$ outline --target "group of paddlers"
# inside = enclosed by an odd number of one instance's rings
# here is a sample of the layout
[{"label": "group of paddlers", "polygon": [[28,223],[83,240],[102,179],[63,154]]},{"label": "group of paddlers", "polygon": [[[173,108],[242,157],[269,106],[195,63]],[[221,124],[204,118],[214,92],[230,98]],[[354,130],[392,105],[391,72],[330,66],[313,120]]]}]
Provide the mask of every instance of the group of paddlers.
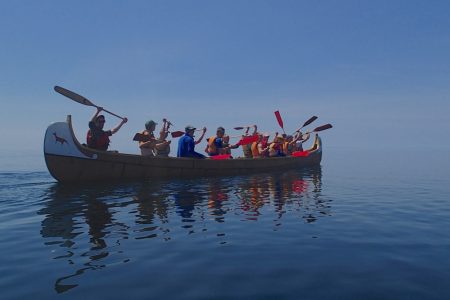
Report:
[{"label": "group of paddlers", "polygon": [[[231,150],[242,147],[244,157],[249,158],[272,157],[289,156],[296,152],[303,151],[302,143],[309,139],[310,133],[303,134],[299,129],[292,135],[281,134],[275,133],[274,137],[270,140],[270,135],[258,132],[256,125],[242,127],[235,127],[236,130],[244,130],[243,134],[239,136],[239,141],[234,144],[230,144],[230,136],[226,135],[224,127],[218,127],[215,135],[207,139],[207,145],[205,149],[206,154],[212,158],[231,158]],[[158,137],[154,137],[157,123],[152,120],[145,123],[145,129],[141,132],[135,135],[134,140],[138,141],[141,154],[145,156],[169,156],[171,141],[167,139],[170,133],[172,137],[180,137],[178,142],[177,157],[207,158],[206,156],[195,151],[195,145],[199,144],[204,138],[206,131],[206,126],[199,130],[202,132],[198,139],[194,141],[194,135],[197,130],[195,127],[189,125],[185,127],[185,131],[171,132],[170,131],[171,122],[163,118],[163,123]],[[109,137],[120,129],[123,124],[127,122],[127,118],[123,118],[121,122],[112,130],[103,130],[105,119],[104,115],[99,115],[103,108],[99,107],[89,123],[89,130],[87,134],[87,146],[98,150],[107,151],[110,143]],[[252,133],[249,132],[252,127]]]}]

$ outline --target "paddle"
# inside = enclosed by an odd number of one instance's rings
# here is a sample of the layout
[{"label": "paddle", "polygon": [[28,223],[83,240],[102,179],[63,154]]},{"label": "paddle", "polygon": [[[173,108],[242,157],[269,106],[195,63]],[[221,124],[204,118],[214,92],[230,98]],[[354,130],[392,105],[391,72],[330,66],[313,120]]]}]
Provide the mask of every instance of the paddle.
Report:
[{"label": "paddle", "polygon": [[136,133],[134,137],[133,136],[133,141],[146,142],[152,140],[152,139],[149,135],[145,135],[140,133]]},{"label": "paddle", "polygon": [[[76,93],[66,89],[59,86],[55,86],[54,89],[57,92],[81,104],[98,108],[100,107],[96,105],[86,98]],[[107,110],[103,109],[102,108],[103,111],[121,119],[124,120],[124,118]]]},{"label": "paddle", "polygon": [[285,134],[284,126],[283,125],[283,121],[281,117],[280,113],[278,110],[274,112],[279,125],[282,129],[284,134]]},{"label": "paddle", "polygon": [[258,135],[252,135],[254,136],[250,136],[241,138],[242,139],[238,141],[237,145],[245,145],[250,144],[254,142],[258,141],[259,137]]},{"label": "paddle", "polygon": [[309,125],[313,122],[319,117],[316,116],[314,116],[312,117],[305,122],[297,131],[296,129],[296,132],[300,131],[300,130]]},{"label": "paddle", "polygon": [[293,134],[293,135],[298,132],[305,127],[309,125],[313,122],[319,117],[316,116],[314,116],[312,117],[305,122],[302,126],[303,127],[298,128]]},{"label": "paddle", "polygon": [[[171,132],[171,136],[174,138],[176,138],[180,137],[186,133],[183,131],[173,131],[175,132]],[[194,131],[203,131],[203,129],[197,129]]]},{"label": "paddle", "polygon": [[327,124],[317,127],[312,131],[310,132],[319,132],[324,130],[329,129],[333,127],[331,124]]},{"label": "paddle", "polygon": [[171,132],[171,136],[174,138],[180,137],[186,133],[182,131],[173,131],[175,132]]},{"label": "paddle", "polygon": [[241,130],[245,128],[255,127],[254,126],[256,125],[252,125],[250,126],[242,126],[234,127],[235,130]]}]

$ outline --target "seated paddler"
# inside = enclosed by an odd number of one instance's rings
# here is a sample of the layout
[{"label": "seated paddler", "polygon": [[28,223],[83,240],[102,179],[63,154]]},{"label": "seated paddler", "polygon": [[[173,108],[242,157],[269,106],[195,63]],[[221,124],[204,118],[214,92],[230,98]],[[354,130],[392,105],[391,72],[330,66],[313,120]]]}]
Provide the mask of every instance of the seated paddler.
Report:
[{"label": "seated paddler", "polygon": [[[145,123],[145,130],[141,131],[142,137],[139,141],[139,147],[141,150],[141,154],[147,156],[168,156],[168,154],[170,151],[170,141],[166,141],[164,137],[162,140],[161,134],[159,139],[156,139],[154,133],[157,124],[154,120],[150,120]],[[165,123],[163,127],[167,125]],[[161,155],[166,153],[167,155]]]},{"label": "seated paddler", "polygon": [[209,156],[215,156],[221,154],[226,154],[226,150],[225,145],[226,138],[224,141],[225,133],[225,129],[222,127],[218,127],[216,133],[216,135],[211,137],[207,139],[207,143],[208,143],[206,148],[205,151]]},{"label": "seated paddler", "polygon": [[[246,130],[242,137],[243,138],[251,136],[255,136],[257,133],[257,125],[255,125],[247,127],[246,126]],[[243,153],[245,158],[251,158],[253,157],[251,148],[252,144],[250,143],[251,144],[246,144],[242,145],[242,147]],[[251,127],[255,128],[254,129],[252,134],[250,135],[249,136],[249,131]]]},{"label": "seated paddler", "polygon": [[194,141],[194,135],[196,128],[190,125],[189,125],[185,127],[185,134],[179,139],[178,146],[177,157],[182,157],[201,158],[205,158],[205,156],[199,153],[195,152],[195,145],[201,142],[206,132],[206,127],[204,127],[202,131],[202,135],[200,137],[197,141]]},{"label": "seated paddler", "polygon": [[90,148],[103,151],[107,151],[108,147],[109,147],[110,141],[109,137],[116,133],[122,126],[123,124],[127,122],[127,118],[123,118],[121,122],[113,129],[107,131],[103,130],[105,122],[105,118],[104,115],[99,115],[103,108],[98,106],[96,112],[89,123],[89,129],[87,133],[87,146]]},{"label": "seated paddler", "polygon": [[284,139],[282,136],[276,136],[276,137],[269,147],[269,156],[272,157],[277,157],[286,156],[284,152],[283,151],[283,144],[285,140]]}]

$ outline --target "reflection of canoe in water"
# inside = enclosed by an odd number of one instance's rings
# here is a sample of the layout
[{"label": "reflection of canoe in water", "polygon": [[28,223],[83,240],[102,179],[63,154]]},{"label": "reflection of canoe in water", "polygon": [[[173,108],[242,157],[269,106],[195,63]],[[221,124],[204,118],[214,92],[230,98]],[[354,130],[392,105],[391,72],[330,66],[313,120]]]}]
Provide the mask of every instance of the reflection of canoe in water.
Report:
[{"label": "reflection of canoe in water", "polygon": [[320,164],[322,153],[321,139],[316,135],[314,143],[307,156],[293,157],[262,158],[252,159],[241,158],[222,160],[164,157],[154,157],[93,150],[82,145],[77,141],[72,128],[71,119],[69,115],[66,122],[59,122],[51,124],[47,129],[45,136],[44,147],[45,160],[49,171],[54,178],[61,182],[72,182],[129,179],[158,178],[193,177],[224,175],[234,175],[269,171],[274,170],[298,168]]}]

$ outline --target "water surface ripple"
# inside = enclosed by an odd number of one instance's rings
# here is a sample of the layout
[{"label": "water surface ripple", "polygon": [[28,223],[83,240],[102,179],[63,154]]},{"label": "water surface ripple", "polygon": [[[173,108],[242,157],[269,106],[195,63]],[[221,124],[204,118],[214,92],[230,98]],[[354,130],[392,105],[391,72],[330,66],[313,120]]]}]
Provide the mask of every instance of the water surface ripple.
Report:
[{"label": "water surface ripple", "polygon": [[410,180],[396,182],[380,179],[375,181],[363,176],[330,176],[336,171],[331,168],[329,176],[321,167],[294,171],[253,175],[189,180],[151,181],[86,185],[60,185],[45,172],[0,173],[1,210],[0,265],[2,298],[58,297],[63,295],[75,298],[119,298],[236,299],[400,299],[444,299],[449,295],[450,263],[447,257],[450,250],[448,187],[441,182],[425,181],[415,184]]}]

